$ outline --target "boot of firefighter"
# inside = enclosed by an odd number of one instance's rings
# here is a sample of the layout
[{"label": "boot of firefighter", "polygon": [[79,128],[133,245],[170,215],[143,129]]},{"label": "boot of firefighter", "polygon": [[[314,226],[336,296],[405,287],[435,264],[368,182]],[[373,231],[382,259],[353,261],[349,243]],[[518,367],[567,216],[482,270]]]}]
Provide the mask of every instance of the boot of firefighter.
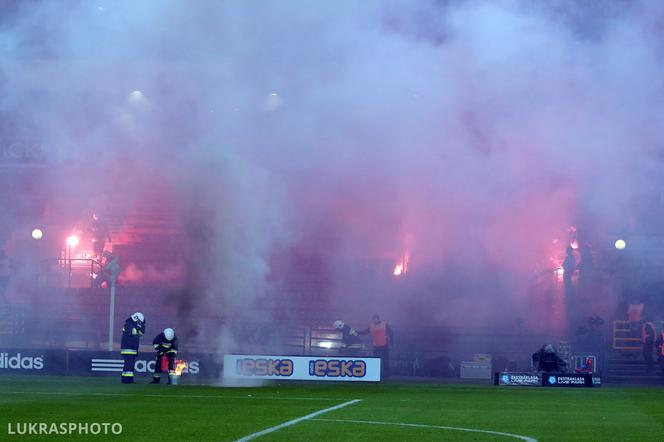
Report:
[{"label": "boot of firefighter", "polygon": [[123,372],[121,378],[121,382],[124,384],[129,384],[134,383],[134,373],[132,372]]},{"label": "boot of firefighter", "polygon": [[150,384],[159,384],[160,382],[161,376],[158,374],[154,374],[153,377],[152,382],[151,380]]}]

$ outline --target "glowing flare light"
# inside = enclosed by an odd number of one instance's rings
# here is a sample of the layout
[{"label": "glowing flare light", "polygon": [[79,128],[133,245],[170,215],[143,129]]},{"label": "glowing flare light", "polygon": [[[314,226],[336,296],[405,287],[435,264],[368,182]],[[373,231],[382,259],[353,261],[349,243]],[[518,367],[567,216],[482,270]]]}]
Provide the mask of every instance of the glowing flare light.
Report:
[{"label": "glowing flare light", "polygon": [[396,276],[400,276],[405,274],[408,270],[408,265],[409,257],[406,253],[406,255],[404,255],[402,260],[396,264],[393,271],[393,275]]},{"label": "glowing flare light", "polygon": [[77,247],[79,243],[79,239],[78,236],[74,235],[70,235],[66,240],[66,244],[68,247],[75,248]]},{"label": "glowing flare light", "polygon": [[181,360],[176,360],[175,369],[175,374],[179,376],[180,375],[181,375],[183,371],[187,368],[187,364],[185,361]]}]

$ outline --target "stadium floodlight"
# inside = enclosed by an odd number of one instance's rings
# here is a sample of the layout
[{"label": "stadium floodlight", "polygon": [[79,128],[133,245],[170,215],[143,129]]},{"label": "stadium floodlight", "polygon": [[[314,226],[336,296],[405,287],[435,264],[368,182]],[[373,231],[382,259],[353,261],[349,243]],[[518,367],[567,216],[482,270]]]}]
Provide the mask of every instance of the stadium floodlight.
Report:
[{"label": "stadium floodlight", "polygon": [[36,228],[32,230],[31,235],[34,240],[38,240],[42,239],[43,235],[43,231],[41,229],[37,228]]},{"label": "stadium floodlight", "polygon": [[619,239],[615,241],[614,245],[617,250],[624,250],[626,247],[626,241],[622,239]]}]

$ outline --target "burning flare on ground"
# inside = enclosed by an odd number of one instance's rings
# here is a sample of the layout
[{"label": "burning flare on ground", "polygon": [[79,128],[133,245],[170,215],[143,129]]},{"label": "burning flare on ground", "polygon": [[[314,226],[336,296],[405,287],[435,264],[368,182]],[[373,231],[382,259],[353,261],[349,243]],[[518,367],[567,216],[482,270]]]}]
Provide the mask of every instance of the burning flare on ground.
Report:
[{"label": "burning flare on ground", "polygon": [[187,364],[185,361],[181,360],[176,360],[175,369],[175,374],[179,376],[180,375],[181,375],[183,371],[187,368]]}]

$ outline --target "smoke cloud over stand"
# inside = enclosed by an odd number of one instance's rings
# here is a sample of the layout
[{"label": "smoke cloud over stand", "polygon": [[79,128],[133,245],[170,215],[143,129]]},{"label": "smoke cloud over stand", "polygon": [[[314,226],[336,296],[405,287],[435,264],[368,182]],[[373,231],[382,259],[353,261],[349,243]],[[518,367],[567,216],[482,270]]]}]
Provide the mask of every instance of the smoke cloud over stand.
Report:
[{"label": "smoke cloud over stand", "polygon": [[[102,194],[118,208],[157,204],[180,225],[185,239],[172,253],[181,254],[185,287],[172,297],[190,334],[219,336],[220,350],[238,350],[234,336],[225,325],[232,319],[269,322],[281,312],[317,309],[311,316],[328,322],[335,313],[361,323],[375,311],[399,325],[461,326],[470,323],[507,328],[520,319],[533,331],[555,325],[541,321],[551,304],[532,297],[537,276],[560,265],[570,224],[578,226],[583,240],[596,246],[615,232],[656,230],[653,214],[661,214],[661,175],[664,104],[662,28],[664,8],[655,2],[448,1],[234,2],[139,1],[5,2],[0,21],[0,111],[8,134],[38,140],[48,160],[66,165],[69,174],[48,174],[32,169],[20,172],[24,179],[41,176],[38,188],[2,195],[15,214],[2,220],[14,230],[33,199],[39,199],[51,214],[80,214]],[[407,261],[407,273],[395,278],[393,266]],[[308,290],[294,290],[306,278],[318,282]],[[600,314],[580,299],[578,307],[585,314]]]}]

